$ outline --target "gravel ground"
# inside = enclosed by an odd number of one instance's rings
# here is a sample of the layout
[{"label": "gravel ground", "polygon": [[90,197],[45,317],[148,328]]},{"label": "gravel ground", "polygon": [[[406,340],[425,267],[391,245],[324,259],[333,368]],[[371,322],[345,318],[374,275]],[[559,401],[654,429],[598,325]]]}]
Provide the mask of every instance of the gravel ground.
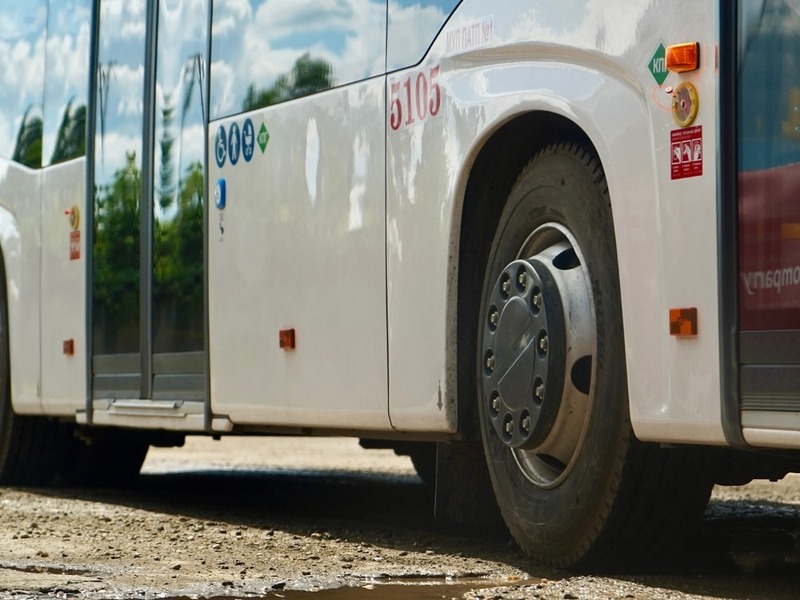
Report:
[{"label": "gravel ground", "polygon": [[691,567],[671,573],[624,575],[609,577],[579,577],[538,567],[524,557],[504,532],[444,528],[431,518],[432,494],[416,476],[408,459],[386,451],[363,451],[354,440],[289,438],[196,439],[189,439],[184,449],[152,449],[136,487],[127,491],[0,489],[0,598],[203,598],[252,596],[333,600],[338,598],[511,600],[702,599],[797,598],[800,581],[800,559],[795,543],[800,527],[800,478],[793,476],[778,484],[758,482],[743,487],[718,489],[696,543],[686,551]]}]

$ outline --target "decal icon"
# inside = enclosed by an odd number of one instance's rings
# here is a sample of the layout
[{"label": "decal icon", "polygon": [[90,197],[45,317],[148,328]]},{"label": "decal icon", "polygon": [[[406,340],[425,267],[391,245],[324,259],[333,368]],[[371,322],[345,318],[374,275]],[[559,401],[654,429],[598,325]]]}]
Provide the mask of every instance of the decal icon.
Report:
[{"label": "decal icon", "polygon": [[250,162],[253,156],[255,147],[255,129],[252,120],[248,118],[245,121],[242,127],[242,154],[246,162]]},{"label": "decal icon", "polygon": [[216,208],[220,210],[224,209],[226,205],[226,183],[225,179],[218,179],[215,187],[214,194],[214,200]]},{"label": "decal icon", "polygon": [[217,130],[215,138],[214,148],[216,163],[219,168],[223,167],[225,163],[227,155],[227,138],[224,126],[220,126]]},{"label": "decal icon", "polygon": [[669,72],[666,67],[666,49],[662,41],[655,50],[648,63],[647,68],[659,86],[663,85],[669,74]]},{"label": "decal icon", "polygon": [[230,127],[230,131],[228,137],[228,152],[230,163],[233,167],[237,164],[241,153],[241,133],[238,124],[234,122]]},{"label": "decal icon", "polygon": [[703,154],[702,125],[689,128],[671,131],[671,180],[702,176],[703,172]]},{"label": "decal icon", "polygon": [[265,151],[270,138],[270,136],[265,124],[262,123],[258,136],[258,144],[261,150],[262,155]]}]

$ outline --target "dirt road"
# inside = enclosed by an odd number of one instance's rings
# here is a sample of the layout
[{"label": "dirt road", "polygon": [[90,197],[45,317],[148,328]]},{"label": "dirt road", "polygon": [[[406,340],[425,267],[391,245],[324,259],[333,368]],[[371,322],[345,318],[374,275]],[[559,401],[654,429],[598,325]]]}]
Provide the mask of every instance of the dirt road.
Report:
[{"label": "dirt road", "polygon": [[433,521],[431,491],[418,480],[408,459],[386,451],[365,451],[353,440],[275,438],[222,440],[191,439],[183,449],[151,450],[136,488],[124,491],[0,489],[0,598],[197,598],[256,596],[329,600],[341,598],[486,599],[682,599],[695,598],[766,599],[797,598],[800,593],[800,554],[794,542],[800,529],[800,478],[792,477],[778,484],[760,483],[717,491],[697,540],[685,552],[691,567],[679,574],[639,575],[606,577],[575,577],[541,568],[524,558],[504,532],[444,528]]}]

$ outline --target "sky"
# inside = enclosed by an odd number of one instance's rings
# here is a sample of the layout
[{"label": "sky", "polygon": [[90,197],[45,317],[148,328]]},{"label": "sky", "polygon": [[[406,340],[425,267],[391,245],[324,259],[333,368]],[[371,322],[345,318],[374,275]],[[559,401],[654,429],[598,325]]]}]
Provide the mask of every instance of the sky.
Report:
[{"label": "sky", "polygon": [[[253,82],[260,88],[269,87],[279,75],[289,72],[297,59],[306,52],[331,64],[336,85],[383,73],[386,67],[386,0],[216,0],[214,8],[211,113],[212,118],[239,112],[245,88]],[[0,155],[10,157],[24,111],[45,116],[44,158],[48,162],[63,113],[63,99],[74,97],[76,106],[87,102],[91,0],[51,0],[48,14],[48,0],[28,0],[24,2],[0,2],[0,56],[8,57],[0,74]],[[112,130],[114,119],[139,119],[143,110],[140,82],[141,50],[145,24],[145,0],[104,0],[104,20],[117,31],[114,54],[121,58],[113,69],[113,97],[107,109],[106,124]],[[458,0],[389,0],[389,65],[391,69],[418,63]],[[202,16],[204,0],[161,0],[165,26],[193,37],[206,25],[201,18],[186,19],[187,15]],[[127,136],[124,125],[108,135]],[[119,138],[120,144],[105,144],[109,149],[130,146]],[[59,102],[44,102],[44,98],[59,97]],[[109,159],[118,164],[119,157]]]}]

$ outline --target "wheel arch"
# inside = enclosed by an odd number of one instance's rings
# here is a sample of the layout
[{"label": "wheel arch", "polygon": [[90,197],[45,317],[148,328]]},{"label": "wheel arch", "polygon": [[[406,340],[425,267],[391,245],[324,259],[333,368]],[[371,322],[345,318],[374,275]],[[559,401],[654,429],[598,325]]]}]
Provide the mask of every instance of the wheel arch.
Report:
[{"label": "wheel arch", "polygon": [[597,154],[597,149],[586,132],[569,118],[547,111],[531,111],[516,116],[502,124],[483,143],[472,162],[465,188],[458,234],[458,278],[456,308],[458,426],[464,440],[479,440],[480,436],[475,385],[477,320],[484,274],[490,246],[507,197],[519,174],[527,163],[543,148],[556,142],[575,142],[585,146]]},{"label": "wheel arch", "polygon": [[22,292],[23,282],[22,235],[18,221],[13,211],[3,204],[0,204],[0,274],[4,296],[1,300],[6,303],[7,332],[9,348],[9,370],[11,401],[15,411],[30,414],[41,412],[38,396],[30,399],[35,402],[21,402],[25,394],[21,392],[19,379],[13,375],[18,372],[26,344],[24,340],[25,303]]}]

